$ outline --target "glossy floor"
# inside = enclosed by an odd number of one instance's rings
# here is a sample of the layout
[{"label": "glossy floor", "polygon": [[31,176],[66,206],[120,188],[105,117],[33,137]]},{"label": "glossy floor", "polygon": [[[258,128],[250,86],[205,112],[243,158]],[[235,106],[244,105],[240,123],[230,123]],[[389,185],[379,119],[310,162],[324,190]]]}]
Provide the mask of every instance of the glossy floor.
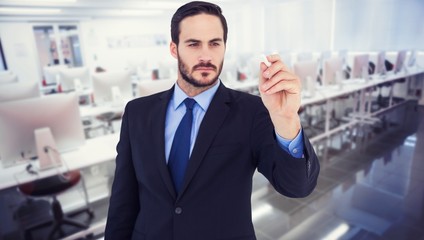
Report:
[{"label": "glossy floor", "polygon": [[[315,146],[320,155],[321,171],[316,189],[309,197],[301,199],[290,199],[278,195],[260,174],[255,176],[255,190],[252,197],[253,201],[253,217],[258,239],[262,240],[289,239],[359,239],[424,239],[424,108],[410,103],[388,115],[386,124],[374,127],[364,126],[352,131],[343,133]],[[396,119],[391,122],[392,115]]]}]

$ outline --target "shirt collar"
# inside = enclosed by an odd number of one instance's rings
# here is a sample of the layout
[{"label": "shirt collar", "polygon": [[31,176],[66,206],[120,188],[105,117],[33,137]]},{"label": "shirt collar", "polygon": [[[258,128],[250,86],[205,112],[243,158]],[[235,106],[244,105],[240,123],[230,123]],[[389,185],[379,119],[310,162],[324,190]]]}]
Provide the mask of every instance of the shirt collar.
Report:
[{"label": "shirt collar", "polygon": [[[193,97],[193,98],[202,109],[203,111],[207,110],[212,100],[212,99],[216,92],[220,84],[220,80],[218,80],[218,81],[215,85],[201,93]],[[177,83],[175,83],[174,93],[172,99],[173,97],[173,105],[174,109],[177,109],[186,98],[189,98],[189,96],[185,94],[181,88],[179,87]]]}]

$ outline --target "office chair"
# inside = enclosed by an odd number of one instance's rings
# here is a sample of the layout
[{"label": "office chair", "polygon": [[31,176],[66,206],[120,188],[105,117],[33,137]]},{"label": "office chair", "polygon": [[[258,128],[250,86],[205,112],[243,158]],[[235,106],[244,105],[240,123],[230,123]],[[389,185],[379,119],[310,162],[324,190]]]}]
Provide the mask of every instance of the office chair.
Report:
[{"label": "office chair", "polygon": [[52,217],[50,213],[51,206],[50,202],[46,199],[37,199],[27,198],[27,200],[21,203],[17,209],[13,213],[13,218],[18,224],[20,231],[22,235],[19,239],[32,240],[33,238],[31,234],[33,230],[35,230],[48,225],[52,222]]},{"label": "office chair", "polygon": [[309,106],[310,110],[308,115],[308,125],[314,133],[315,134],[319,134],[323,132],[325,128],[325,118],[327,102],[326,100],[322,100],[324,101],[319,101],[314,103]]},{"label": "office chair", "polygon": [[389,82],[387,83],[382,83],[377,85],[375,90],[379,91],[378,92],[377,96],[371,103],[371,112],[372,112],[388,107],[389,103],[389,93],[387,97],[383,95],[383,91],[385,88],[389,88],[390,89],[392,87],[393,83]]},{"label": "office chair", "polygon": [[298,113],[300,117],[301,123],[305,132],[309,137],[313,137],[317,135],[317,133],[313,127],[313,122],[312,124],[314,116],[310,113],[310,110],[311,106],[301,106],[299,109]]},{"label": "office chair", "polygon": [[[49,234],[48,239],[54,239],[56,233],[59,232],[60,236],[64,237],[62,226],[69,225],[83,229],[88,228],[88,225],[71,219],[66,216],[63,211],[60,203],[57,199],[57,195],[65,191],[78,184],[81,179],[81,174],[79,170],[75,170],[62,174],[60,174],[45,178],[38,179],[34,181],[22,184],[18,186],[18,190],[25,195],[31,197],[44,197],[48,196],[53,198],[51,205],[51,212],[53,216],[53,227]],[[88,200],[86,207],[76,213],[87,212],[91,220],[94,216],[94,214],[88,205]],[[25,236],[29,236],[29,231],[32,231],[44,226],[44,224],[25,229]]]},{"label": "office chair", "polygon": [[103,126],[104,130],[105,135],[106,134],[109,132],[113,134],[115,131],[113,127],[113,121],[121,120],[122,118],[122,112],[107,112],[96,116],[96,119],[106,124],[106,126]]},{"label": "office chair", "polygon": [[99,133],[105,135],[111,133],[115,133],[115,128],[114,130],[113,122],[116,121],[121,120],[123,112],[115,112],[111,111],[109,112],[101,113],[101,114],[94,116],[94,118],[91,117],[83,119],[84,132],[86,139],[92,138],[97,136],[99,135],[97,131],[97,130],[102,129],[104,133]]}]

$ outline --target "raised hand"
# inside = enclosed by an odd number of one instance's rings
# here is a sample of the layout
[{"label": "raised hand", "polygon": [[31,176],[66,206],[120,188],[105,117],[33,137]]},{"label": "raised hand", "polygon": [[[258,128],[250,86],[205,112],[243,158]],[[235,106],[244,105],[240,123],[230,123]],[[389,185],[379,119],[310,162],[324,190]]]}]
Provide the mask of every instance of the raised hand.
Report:
[{"label": "raised hand", "polygon": [[280,59],[279,55],[270,55],[266,57],[271,64],[268,68],[263,62],[260,65],[259,90],[261,95],[262,100],[269,112],[276,131],[281,136],[288,139],[292,139],[296,136],[300,129],[300,120],[298,114],[301,102],[301,83],[299,78],[288,69]]}]

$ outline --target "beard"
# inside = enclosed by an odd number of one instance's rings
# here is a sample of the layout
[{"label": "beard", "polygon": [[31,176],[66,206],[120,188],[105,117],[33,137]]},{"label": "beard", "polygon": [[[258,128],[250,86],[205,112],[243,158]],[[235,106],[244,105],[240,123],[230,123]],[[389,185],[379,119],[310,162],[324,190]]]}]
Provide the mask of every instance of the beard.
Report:
[{"label": "beard", "polygon": [[[216,66],[210,63],[201,63],[194,66],[193,67],[190,74],[189,68],[183,61],[180,57],[179,55],[178,58],[178,67],[182,78],[188,83],[195,87],[208,87],[214,85],[218,78],[222,70],[223,62],[223,60],[221,63],[218,69],[217,66]],[[211,79],[210,80],[205,82],[200,79],[196,79],[192,74],[196,69],[201,67],[205,67],[212,68],[216,72],[216,76]],[[205,78],[212,73],[201,73],[202,77]]]}]

